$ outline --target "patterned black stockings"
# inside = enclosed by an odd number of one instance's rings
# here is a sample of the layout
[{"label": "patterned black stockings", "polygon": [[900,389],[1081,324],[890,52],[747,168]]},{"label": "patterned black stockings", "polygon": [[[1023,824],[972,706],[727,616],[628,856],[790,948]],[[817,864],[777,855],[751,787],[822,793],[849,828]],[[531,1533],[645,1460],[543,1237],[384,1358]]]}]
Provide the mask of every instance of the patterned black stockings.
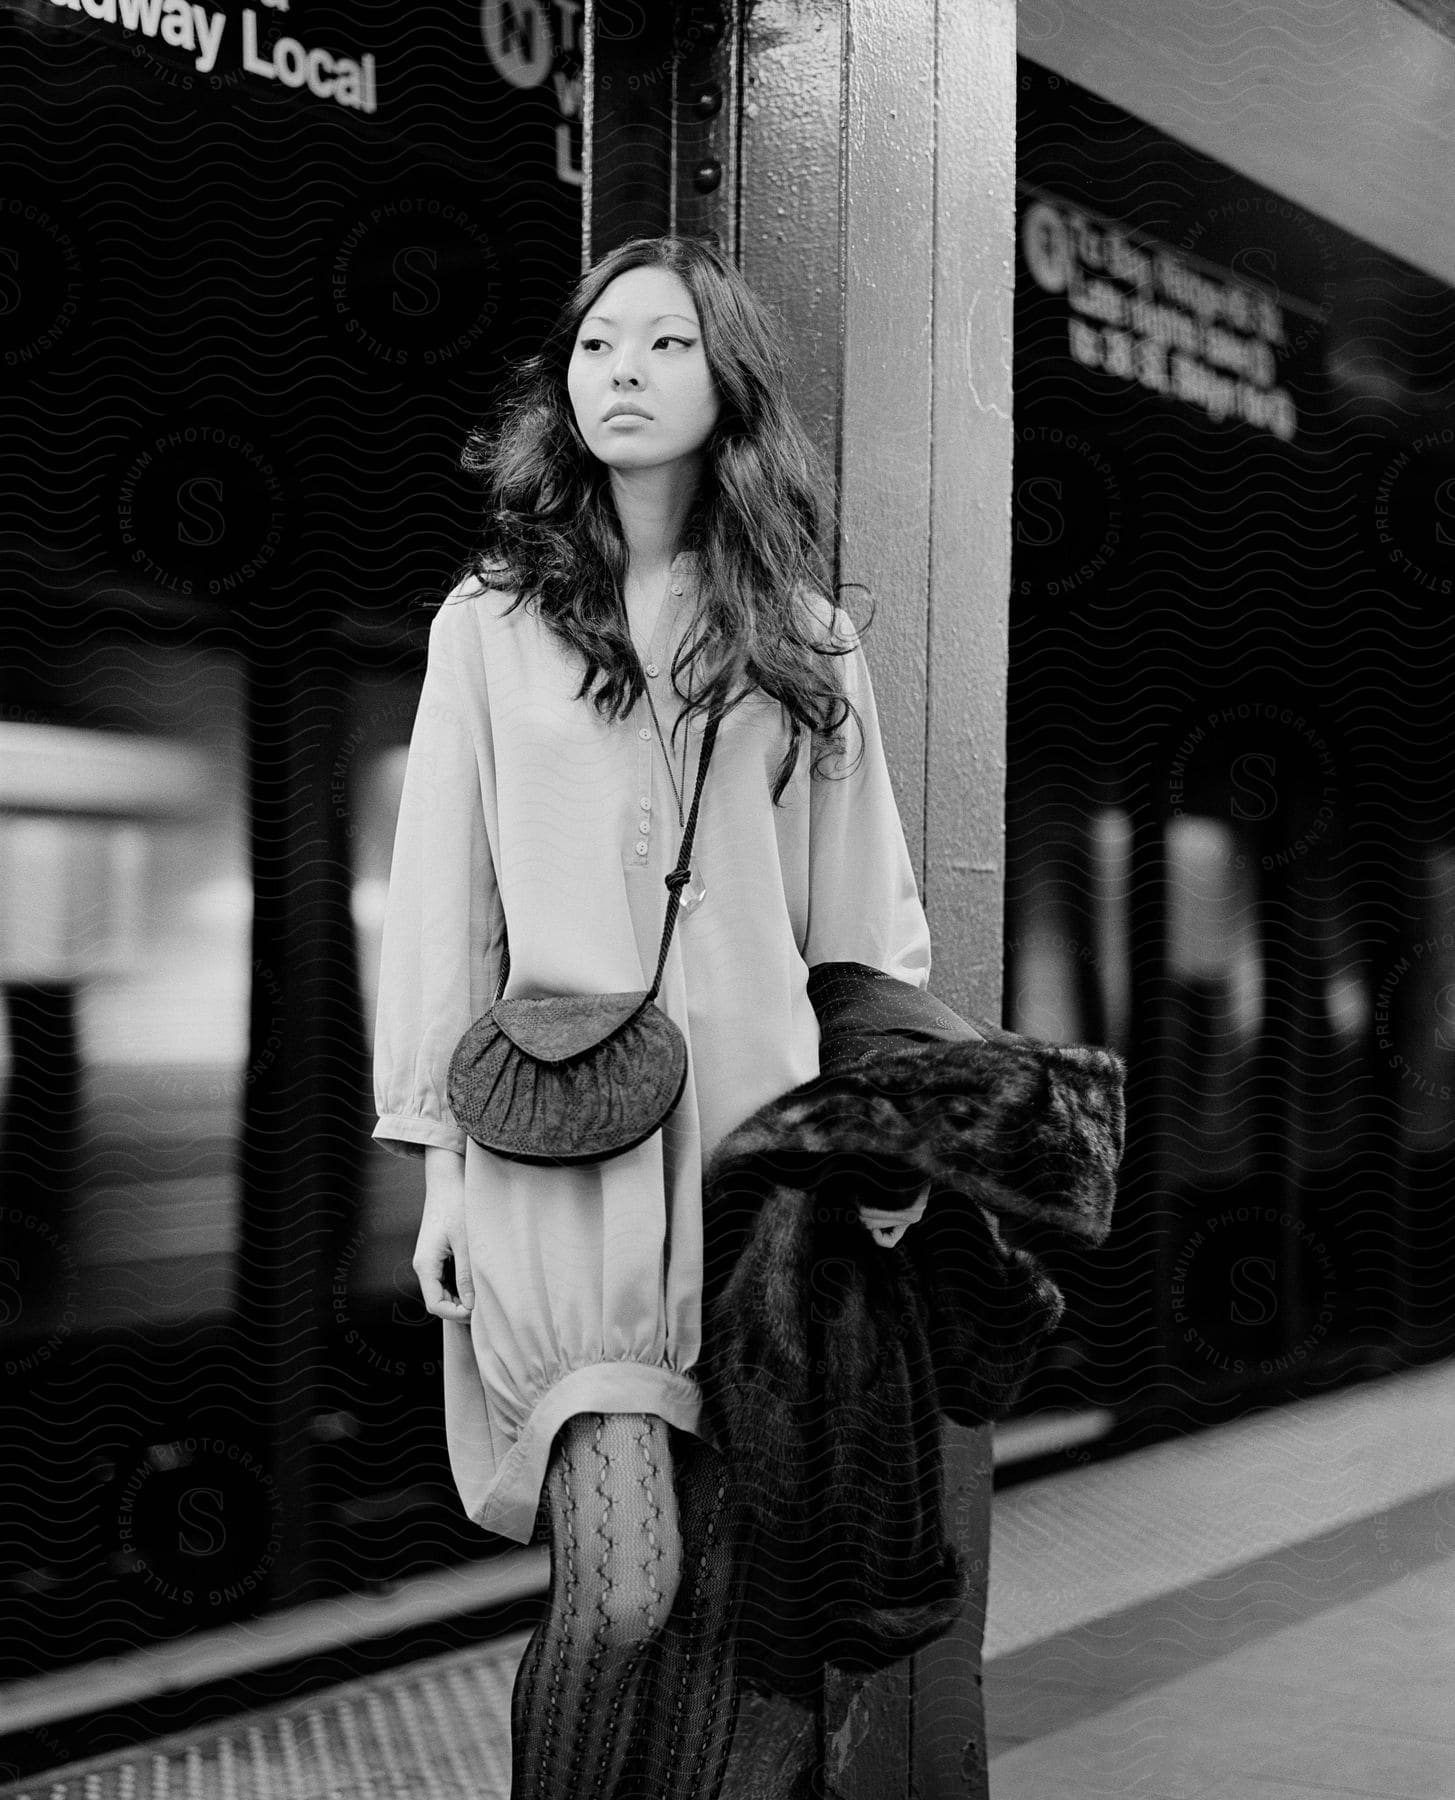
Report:
[{"label": "patterned black stockings", "polygon": [[579,1414],[557,1433],[541,1502],[550,1522],[551,1584],[548,1613],[526,1647],[512,1699],[512,1800],[718,1800],[737,1711],[733,1626],[739,1590],[742,1507],[730,1493],[723,1460],[711,1446],[649,1414]]}]

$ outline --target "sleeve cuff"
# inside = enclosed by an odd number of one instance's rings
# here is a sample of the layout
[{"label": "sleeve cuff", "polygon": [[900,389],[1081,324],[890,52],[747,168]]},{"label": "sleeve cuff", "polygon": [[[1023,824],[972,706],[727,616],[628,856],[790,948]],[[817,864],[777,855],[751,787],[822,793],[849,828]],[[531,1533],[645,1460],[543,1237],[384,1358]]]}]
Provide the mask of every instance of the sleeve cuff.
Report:
[{"label": "sleeve cuff", "polygon": [[467,1135],[461,1127],[436,1119],[406,1114],[381,1115],[371,1135],[387,1152],[404,1157],[422,1158],[427,1147],[446,1148],[462,1156],[466,1153]]}]

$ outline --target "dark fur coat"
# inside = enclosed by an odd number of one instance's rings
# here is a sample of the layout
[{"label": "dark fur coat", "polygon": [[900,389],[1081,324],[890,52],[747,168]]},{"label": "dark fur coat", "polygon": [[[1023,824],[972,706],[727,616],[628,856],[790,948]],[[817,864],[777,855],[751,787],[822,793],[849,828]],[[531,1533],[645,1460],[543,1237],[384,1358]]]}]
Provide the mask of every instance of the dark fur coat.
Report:
[{"label": "dark fur coat", "polygon": [[[708,1418],[742,1483],[758,1530],[746,1562],[741,1663],[750,1682],[786,1693],[812,1693],[823,1662],[868,1671],[910,1654],[954,1625],[968,1581],[941,1515],[941,1414],[968,1426],[998,1417],[1011,1405],[1041,1341],[1060,1319],[1063,1299],[1034,1256],[1008,1242],[1000,1220],[1026,1219],[1095,1245],[1107,1236],[1123,1139],[1123,1063],[1105,1049],[1044,1044],[961,1019],[933,997],[866,966],[839,963],[813,969],[809,988],[821,1027],[820,1076],[761,1108],[719,1143],[706,1172],[703,1382]],[[929,1181],[929,1208],[893,1249],[877,1244],[859,1221],[857,1207],[908,1208]]]}]

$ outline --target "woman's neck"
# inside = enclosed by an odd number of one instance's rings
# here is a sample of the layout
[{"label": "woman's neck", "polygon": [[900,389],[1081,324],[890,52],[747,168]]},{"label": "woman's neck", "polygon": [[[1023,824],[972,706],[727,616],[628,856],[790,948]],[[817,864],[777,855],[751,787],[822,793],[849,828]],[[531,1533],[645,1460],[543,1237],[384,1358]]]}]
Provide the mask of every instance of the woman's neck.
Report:
[{"label": "woman's neck", "polygon": [[610,471],[611,488],[627,551],[629,580],[645,583],[664,576],[677,554],[697,489],[700,464],[694,458],[689,466],[681,462],[662,468]]}]

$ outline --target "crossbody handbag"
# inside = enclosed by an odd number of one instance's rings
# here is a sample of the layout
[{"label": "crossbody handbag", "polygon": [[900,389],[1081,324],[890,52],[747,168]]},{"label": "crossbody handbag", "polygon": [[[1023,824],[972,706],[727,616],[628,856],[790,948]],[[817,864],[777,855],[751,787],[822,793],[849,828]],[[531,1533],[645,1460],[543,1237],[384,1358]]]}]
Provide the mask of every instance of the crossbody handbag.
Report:
[{"label": "crossbody handbag", "polygon": [[692,804],[675,868],[664,878],[669,897],[655,974],[650,989],[600,995],[502,998],[509,973],[509,949],[505,946],[494,1003],[461,1037],[450,1061],[447,1092],[451,1110],[472,1140],[493,1153],[524,1163],[570,1166],[603,1161],[636,1147],[660,1128],[681,1097],[687,1076],[687,1047],[680,1029],[656,1004],[685,884],[689,881],[691,851],[702,791],[720,720],[714,714],[705,728]]}]

